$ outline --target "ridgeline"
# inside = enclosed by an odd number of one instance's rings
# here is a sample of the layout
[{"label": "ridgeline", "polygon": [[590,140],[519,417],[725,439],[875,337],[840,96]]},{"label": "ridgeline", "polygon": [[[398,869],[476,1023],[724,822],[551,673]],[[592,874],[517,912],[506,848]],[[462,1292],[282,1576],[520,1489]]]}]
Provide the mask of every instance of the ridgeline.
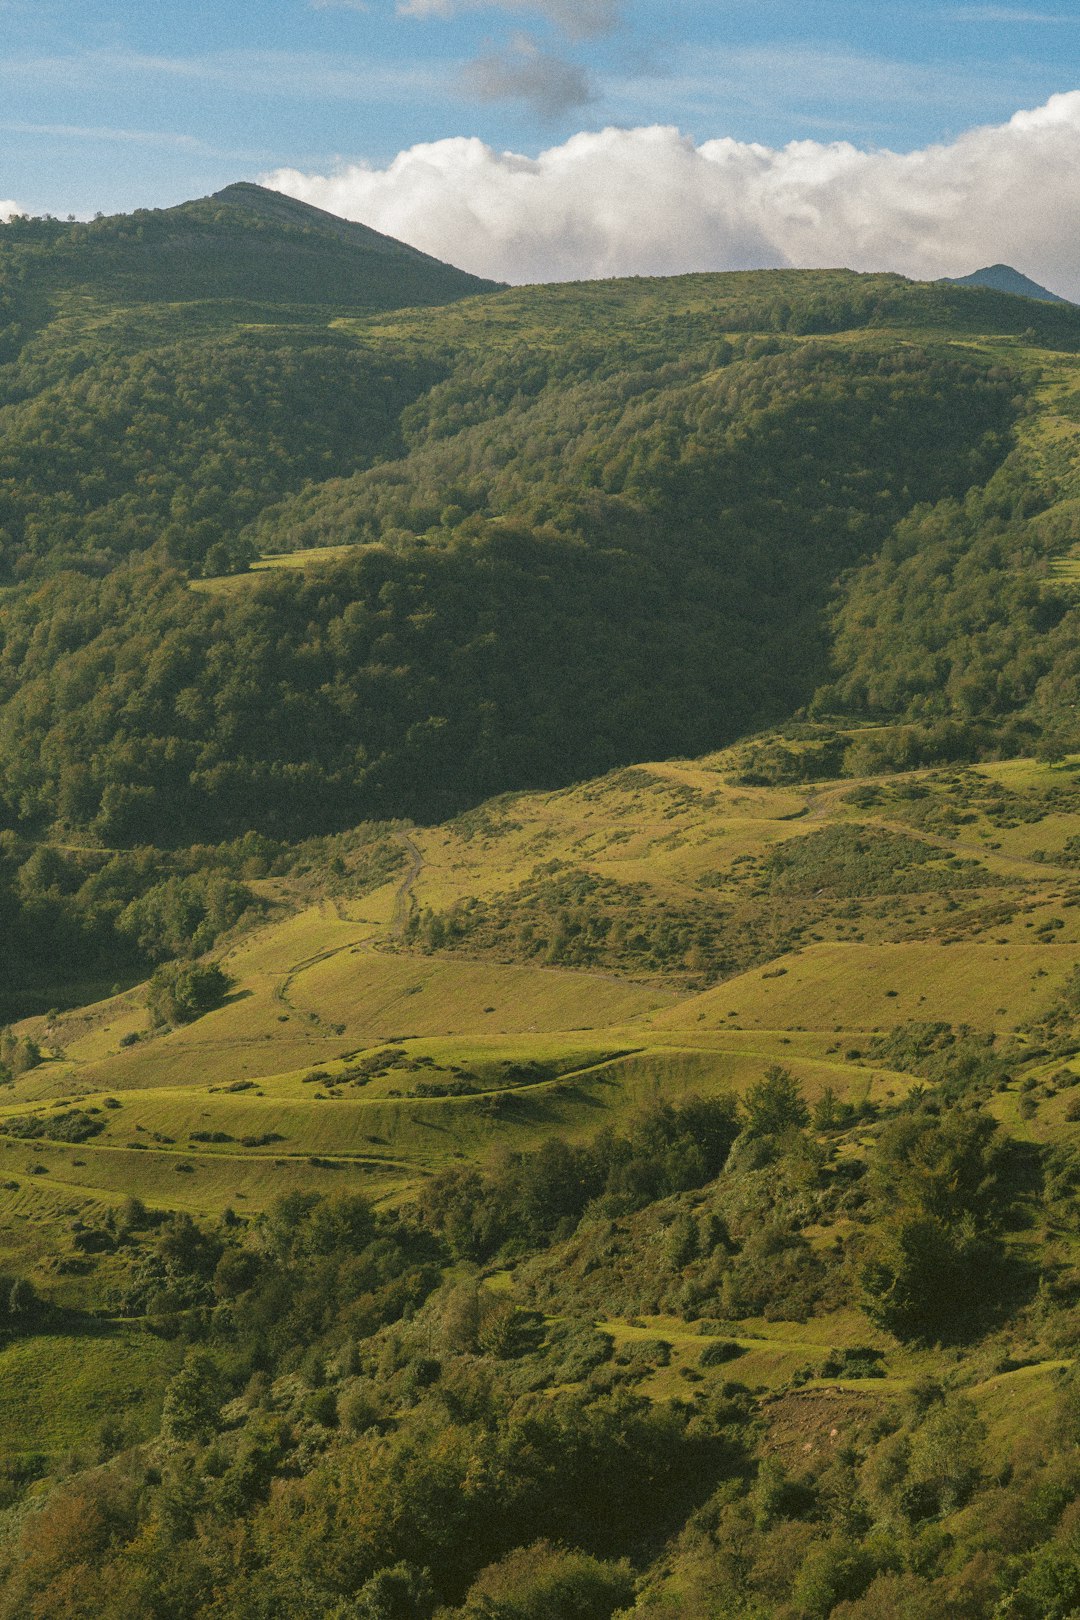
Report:
[{"label": "ridgeline", "polygon": [[85,225],[16,220],[0,238],[0,1620],[1067,1620],[1080,1606],[1080,1203],[1080,309],[995,290],[835,272],[762,272],[507,290],[256,186],[177,208]]},{"label": "ridgeline", "polygon": [[[375,234],[254,186],[175,209],[86,225],[16,221],[0,233],[0,282],[8,305],[0,380],[0,571],[0,811],[17,830],[65,829],[115,844],[207,842],[256,831],[291,839],[375,818],[444,816],[506,788],[565,782],[643,758],[705,751],[815,703],[848,714],[949,725],[965,751],[1031,744],[1044,728],[1043,693],[1075,631],[1071,593],[1045,577],[1073,541],[1070,472],[1056,439],[1080,338],[1080,311],[993,293],[840,272],[768,272],[499,291]],[[976,570],[989,620],[973,640],[962,616],[935,620],[958,546],[986,556]],[[914,580],[909,555],[944,549],[933,579]]]}]

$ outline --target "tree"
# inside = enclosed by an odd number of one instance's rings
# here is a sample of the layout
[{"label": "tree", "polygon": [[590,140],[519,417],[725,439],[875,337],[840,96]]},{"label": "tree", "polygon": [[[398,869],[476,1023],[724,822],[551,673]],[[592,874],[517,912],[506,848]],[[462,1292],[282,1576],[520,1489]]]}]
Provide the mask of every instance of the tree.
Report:
[{"label": "tree", "polygon": [[463,1607],[463,1620],[607,1620],[614,1610],[626,1607],[633,1601],[634,1581],[627,1562],[604,1562],[582,1552],[560,1549],[543,1540],[527,1548],[519,1548],[482,1572],[471,1588]]},{"label": "tree", "polygon": [[941,1339],[977,1322],[985,1307],[997,1257],[995,1247],[979,1237],[970,1221],[952,1229],[937,1217],[909,1214],[874,1228],[866,1245],[859,1273],[866,1313],[874,1323],[904,1339]]},{"label": "tree", "polygon": [[0,1067],[8,1071],[11,1076],[17,1077],[39,1066],[45,1060],[41,1048],[30,1036],[18,1036],[9,1028],[5,1027],[0,1033]]},{"label": "tree", "polygon": [[793,1594],[800,1615],[807,1620],[826,1620],[841,1600],[857,1598],[862,1595],[876,1572],[873,1556],[866,1548],[841,1534],[836,1534],[831,1539],[812,1548],[805,1561],[796,1581]]},{"label": "tree", "polygon": [[958,1107],[941,1114],[925,1104],[897,1118],[882,1130],[871,1157],[870,1180],[878,1217],[863,1248],[860,1272],[865,1307],[872,1320],[901,1337],[932,1339],[954,1335],[980,1319],[999,1279],[1000,1249],[995,1237],[1005,1211],[1006,1197],[1003,1179],[1005,1148],[996,1120],[976,1109]]},{"label": "tree", "polygon": [[446,1296],[440,1319],[440,1339],[445,1350],[452,1354],[474,1353],[477,1349],[481,1318],[481,1302],[479,1285],[469,1278],[453,1286]]},{"label": "tree", "polygon": [[973,1217],[982,1229],[997,1226],[1002,1214],[1005,1145],[996,1120],[976,1108],[953,1108],[941,1114],[926,1106],[896,1118],[881,1132],[871,1162],[871,1181],[884,1213],[900,1209],[948,1223]]},{"label": "tree", "polygon": [[194,1351],[189,1353],[184,1365],[171,1382],[166,1392],[162,1415],[162,1432],[167,1438],[183,1441],[208,1439],[216,1430],[223,1394],[221,1379],[217,1365],[211,1357],[203,1352]]},{"label": "tree", "polygon": [[787,1069],[774,1064],[767,1070],[763,1079],[748,1089],[744,1102],[747,1117],[745,1129],[748,1135],[754,1137],[776,1137],[791,1129],[801,1129],[808,1124],[810,1116],[798,1083]]},{"label": "tree", "polygon": [[1027,1570],[1012,1593],[1002,1601],[997,1613],[1004,1620],[1070,1620],[1080,1609],[1080,1547],[1075,1532],[1063,1541],[1047,1543],[1036,1551]]},{"label": "tree", "polygon": [[975,1405],[962,1395],[955,1395],[932,1407],[911,1440],[904,1497],[909,1511],[916,1517],[953,1512],[968,1501],[983,1471],[986,1427]]},{"label": "tree", "polygon": [[311,1209],[299,1233],[298,1252],[323,1256],[340,1256],[360,1253],[372,1240],[375,1230],[375,1219],[370,1203],[362,1194],[343,1194],[319,1200]]},{"label": "tree", "polygon": [[24,1327],[37,1312],[39,1301],[32,1285],[26,1278],[16,1278],[11,1284],[6,1301],[8,1317],[14,1325]]},{"label": "tree", "polygon": [[172,1025],[190,1023],[222,1004],[232,982],[218,963],[175,962],[164,964],[156,969],[149,982],[147,1005],[155,1025]]},{"label": "tree", "polygon": [[349,1611],[349,1620],[427,1620],[434,1610],[435,1596],[428,1573],[405,1562],[376,1571],[362,1587]]}]

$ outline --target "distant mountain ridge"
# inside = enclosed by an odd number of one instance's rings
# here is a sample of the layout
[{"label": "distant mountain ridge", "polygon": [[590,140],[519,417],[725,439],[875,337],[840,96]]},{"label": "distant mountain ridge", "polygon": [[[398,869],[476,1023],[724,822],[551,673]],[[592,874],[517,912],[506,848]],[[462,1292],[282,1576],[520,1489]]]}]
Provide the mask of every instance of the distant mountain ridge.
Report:
[{"label": "distant mountain ridge", "polygon": [[[395,258],[406,258],[445,270],[448,264],[420,250],[361,223],[348,220],[287,195],[249,182],[236,182],[205,198],[185,204],[170,212],[193,214],[207,211],[209,204],[224,204],[247,215],[284,228],[315,232],[358,249]],[[483,286],[495,285],[484,280]]]},{"label": "distant mountain ridge", "polygon": [[87,293],[113,306],[222,299],[326,308],[355,313],[445,304],[464,297],[500,290],[502,284],[472,275],[371,229],[251,183],[236,183],[211,196],[166,209],[146,209],[78,224],[48,219],[9,224],[0,233],[0,281],[10,282],[15,299],[20,287],[33,287],[35,294]]},{"label": "distant mountain ridge", "polygon": [[982,269],[960,278],[943,278],[952,285],[974,288],[983,288],[1049,303],[1067,304],[1071,301],[1045,288],[1009,265],[999,263]]},{"label": "distant mountain ridge", "polygon": [[[1021,459],[1034,349],[1069,368],[1080,351],[1080,307],[889,275],[784,270],[503,289],[287,196],[242,183],[178,207],[83,223],[20,218],[0,231],[0,828],[57,825],[120,845],[310,835],[363,819],[436,818],[524,784],[556,786],[643,759],[696,755],[803,709],[828,688],[828,714],[921,719],[955,700],[968,753],[984,746],[977,726],[1021,715],[1066,632],[1049,644],[1071,601],[1044,587],[1045,556],[1022,534],[1016,555],[1037,557],[1040,575],[994,575],[1000,523],[1051,498],[1040,458]],[[984,542],[995,591],[977,604],[977,622],[1010,627],[998,646],[957,647],[958,677],[934,647],[936,598],[904,572],[909,516],[932,510],[916,552]],[[949,644],[962,636],[976,587],[965,573],[949,621]],[[984,535],[961,528],[970,493],[991,486]],[[865,578],[858,605],[838,629],[837,582]]]}]

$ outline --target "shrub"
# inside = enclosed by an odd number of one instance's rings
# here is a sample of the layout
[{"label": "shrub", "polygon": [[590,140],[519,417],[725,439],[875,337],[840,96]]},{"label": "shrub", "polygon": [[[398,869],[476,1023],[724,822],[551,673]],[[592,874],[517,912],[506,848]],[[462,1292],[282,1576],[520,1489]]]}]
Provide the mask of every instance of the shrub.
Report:
[{"label": "shrub", "polygon": [[362,1434],[378,1423],[379,1411],[374,1396],[373,1388],[368,1382],[358,1381],[349,1387],[338,1402],[338,1415],[340,1423],[351,1434]]},{"label": "shrub", "polygon": [[632,1601],[634,1585],[628,1564],[600,1561],[581,1552],[561,1550],[542,1540],[531,1547],[517,1549],[481,1573],[470,1590],[463,1609],[463,1620],[608,1620],[615,1610],[626,1606]]},{"label": "shrub", "polygon": [[713,1340],[704,1347],[699,1358],[699,1366],[704,1367],[712,1367],[725,1364],[743,1354],[743,1347],[733,1341]]},{"label": "shrub", "polygon": [[317,1389],[305,1402],[305,1412],[311,1420],[327,1428],[333,1428],[338,1425],[339,1417],[338,1398],[333,1389]]},{"label": "shrub", "polygon": [[190,1023],[221,1005],[232,983],[218,963],[177,962],[164,964],[156,969],[149,982],[147,1004],[154,1024],[160,1026]]}]

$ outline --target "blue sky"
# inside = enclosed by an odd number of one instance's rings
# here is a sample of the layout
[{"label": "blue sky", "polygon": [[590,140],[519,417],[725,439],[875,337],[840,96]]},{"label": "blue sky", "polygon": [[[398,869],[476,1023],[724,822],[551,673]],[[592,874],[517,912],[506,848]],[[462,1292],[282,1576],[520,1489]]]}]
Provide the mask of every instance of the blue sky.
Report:
[{"label": "blue sky", "polygon": [[885,4],[878,0],[624,0],[375,0],[313,4],[306,0],[177,0],[165,6],[121,0],[0,0],[0,195],[35,211],[86,213],[163,205],[282,168],[325,174],[352,163],[384,166],[401,150],[459,135],[533,156],[579,132],[615,126],[676,125],[700,143],[723,137],[777,147],[802,139],[905,152],[954,139],[978,124],[997,124],[1080,84],[1080,26],[1076,0],[1026,4]]}]

